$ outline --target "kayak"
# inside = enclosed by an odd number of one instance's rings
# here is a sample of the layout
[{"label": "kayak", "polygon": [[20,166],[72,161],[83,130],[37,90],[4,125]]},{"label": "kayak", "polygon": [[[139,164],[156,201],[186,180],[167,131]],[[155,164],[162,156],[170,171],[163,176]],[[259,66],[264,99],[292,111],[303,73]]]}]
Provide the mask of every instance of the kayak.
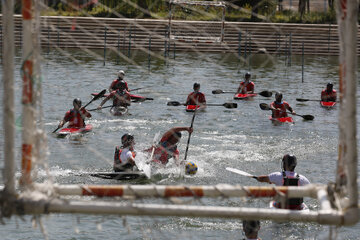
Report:
[{"label": "kayak", "polygon": [[104,179],[125,180],[144,179],[147,179],[147,177],[144,172],[138,171],[130,171],[128,172],[100,172],[88,173],[88,175]]},{"label": "kayak", "polygon": [[278,118],[274,118],[271,116],[270,115],[269,119],[274,122],[279,122],[283,123],[287,122],[292,123],[294,122],[292,117],[286,117]]},{"label": "kayak", "polygon": [[242,100],[251,98],[257,96],[257,93],[248,94],[244,94],[238,93],[234,95],[234,99],[237,100]]},{"label": "kayak", "polygon": [[92,126],[90,123],[83,128],[64,128],[60,130],[57,134],[57,137],[61,138],[69,135],[82,134],[91,131],[93,127]]},{"label": "kayak", "polygon": [[[301,211],[308,212],[310,211],[308,207],[305,203],[302,203],[301,205],[301,209],[299,210],[291,210],[294,211]],[[269,204],[269,207],[272,209],[282,209],[280,208],[275,207],[275,201],[271,201]]]},{"label": "kayak", "polygon": [[[142,96],[130,94],[131,100],[136,101],[138,101],[146,99],[147,98]],[[99,95],[97,94],[99,93],[93,93],[90,95],[95,96]],[[111,94],[104,94],[103,98],[104,97],[107,97]]]},{"label": "kayak", "polygon": [[124,107],[113,107],[110,109],[110,113],[114,116],[120,116],[124,115],[128,113],[128,108]]},{"label": "kayak", "polygon": [[336,104],[336,102],[330,102],[320,101],[320,103],[322,107],[330,109],[331,108],[335,106]]},{"label": "kayak", "polygon": [[186,112],[194,112],[195,110],[196,109],[197,110],[201,110],[205,108],[198,105],[186,105]]}]

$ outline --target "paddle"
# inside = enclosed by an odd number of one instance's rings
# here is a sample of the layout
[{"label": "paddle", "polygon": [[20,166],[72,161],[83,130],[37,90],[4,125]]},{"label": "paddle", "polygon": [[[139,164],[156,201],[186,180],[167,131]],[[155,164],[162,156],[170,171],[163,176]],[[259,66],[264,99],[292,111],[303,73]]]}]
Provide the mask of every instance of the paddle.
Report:
[{"label": "paddle", "polygon": [[[91,99],[88,103],[83,106],[83,108],[85,108],[94,101],[100,98],[106,93],[106,89],[103,90]],[[58,126],[53,132],[54,133],[59,129],[62,127]]]},{"label": "paddle", "polygon": [[[216,89],[218,90],[213,90],[212,93],[215,94],[229,93],[236,94],[236,92],[232,91],[224,91],[220,89]],[[258,93],[256,94],[258,94],[265,97],[270,97],[272,96],[272,92],[265,90],[266,91],[262,91]]]},{"label": "paddle", "polygon": [[244,176],[250,177],[256,179],[257,179],[257,177],[246,172],[242,171],[238,169],[227,167],[226,170],[227,170],[234,173]]},{"label": "paddle", "polygon": [[[207,106],[224,106],[226,108],[237,108],[237,103],[225,103],[223,104],[204,104]],[[177,101],[171,101],[166,104],[169,106],[178,106],[183,105],[181,106],[186,106],[186,104],[185,103],[181,103]]]},{"label": "paddle", "polygon": [[155,100],[153,98],[149,98],[145,97],[143,98],[137,98],[130,100],[133,102],[144,102],[146,100]]},{"label": "paddle", "polygon": [[95,109],[90,109],[87,111],[91,111],[100,110],[105,108],[109,108],[114,106],[112,105],[108,105],[110,106],[106,106],[99,108],[101,109],[94,108]]},{"label": "paddle", "polygon": [[[306,120],[313,120],[314,118],[314,116],[312,115],[304,115],[296,114],[296,113],[294,114],[290,112],[287,112],[294,115],[299,116],[305,119]],[[260,108],[263,110],[272,110],[269,106],[268,104],[264,103],[260,103]],[[285,111],[280,111],[283,112]]]},{"label": "paddle", "polygon": [[143,89],[150,88],[153,86],[148,86],[150,87],[143,87],[132,89],[129,90],[129,92],[137,91],[138,90]]},{"label": "paddle", "polygon": [[[187,158],[187,155],[190,141],[191,135],[191,133],[189,133],[187,144],[185,152],[184,161],[182,162],[185,162]],[[191,123],[190,128],[193,128],[193,125],[197,110],[196,108],[195,111],[194,111]]]},{"label": "paddle", "polygon": [[[321,102],[322,100],[309,99],[297,98],[296,99],[296,100],[301,102],[312,101]],[[327,101],[330,102],[335,102],[333,101]],[[336,102],[338,102],[337,100]]]}]

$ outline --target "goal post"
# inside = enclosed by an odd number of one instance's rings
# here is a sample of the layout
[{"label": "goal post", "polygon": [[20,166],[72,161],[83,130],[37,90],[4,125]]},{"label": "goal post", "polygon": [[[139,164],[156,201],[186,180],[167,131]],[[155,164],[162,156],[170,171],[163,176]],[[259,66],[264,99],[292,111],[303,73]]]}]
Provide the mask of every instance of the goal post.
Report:
[{"label": "goal post", "polygon": [[[168,31],[168,35],[169,41],[173,40],[187,42],[196,42],[217,43],[221,43],[224,41],[225,27],[225,15],[226,5],[224,2],[202,1],[175,0],[170,0],[169,5],[169,16]],[[173,13],[175,6],[180,6],[186,9],[190,9],[189,6],[199,6],[219,8],[221,9],[221,21],[217,22],[214,22],[215,28],[213,33],[218,36],[212,36],[206,31],[202,31],[195,26],[191,33],[187,32],[187,35],[182,34],[181,29],[175,27],[173,20],[172,22]],[[207,13],[199,10],[200,14],[205,14]]]}]

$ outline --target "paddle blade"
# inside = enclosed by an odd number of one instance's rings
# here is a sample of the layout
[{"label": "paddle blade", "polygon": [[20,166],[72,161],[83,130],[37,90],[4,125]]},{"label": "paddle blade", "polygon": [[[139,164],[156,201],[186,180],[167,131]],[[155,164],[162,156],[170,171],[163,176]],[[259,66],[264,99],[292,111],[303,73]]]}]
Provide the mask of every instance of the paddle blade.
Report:
[{"label": "paddle blade", "polygon": [[246,172],[242,171],[238,169],[227,167],[226,170],[232,172],[236,173],[237,174],[249,177],[255,178],[257,177]]},{"label": "paddle blade", "polygon": [[185,105],[180,103],[180,102],[175,101],[171,101],[166,104],[169,106],[176,106]]},{"label": "paddle blade", "polygon": [[314,118],[314,116],[312,115],[303,115],[301,116],[305,119],[303,120],[313,120]]},{"label": "paddle blade", "polygon": [[262,110],[271,110],[268,104],[264,103],[260,103],[259,105]]},{"label": "paddle blade", "polygon": [[309,99],[296,98],[296,101],[305,102],[305,101],[309,101]]},{"label": "paddle blade", "polygon": [[224,103],[223,106],[227,108],[237,108],[237,103]]},{"label": "paddle blade", "polygon": [[272,96],[272,92],[268,91],[263,91],[259,93],[258,94],[265,97],[271,97]]},{"label": "paddle blade", "polygon": [[98,99],[104,96],[106,92],[106,89],[103,90],[92,99],[93,101]]},{"label": "paddle blade", "polygon": [[213,94],[219,94],[224,93],[223,90],[219,89],[215,89],[217,90],[213,90],[212,93]]}]

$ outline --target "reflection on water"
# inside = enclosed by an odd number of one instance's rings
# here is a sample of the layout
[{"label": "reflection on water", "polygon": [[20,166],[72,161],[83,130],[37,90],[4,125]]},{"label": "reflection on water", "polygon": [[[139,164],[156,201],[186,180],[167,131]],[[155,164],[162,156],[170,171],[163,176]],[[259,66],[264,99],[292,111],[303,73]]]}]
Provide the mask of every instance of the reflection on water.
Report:
[{"label": "reflection on water", "polygon": [[[153,183],[166,184],[186,184],[209,185],[223,183],[249,185],[261,185],[252,179],[242,177],[226,171],[225,167],[234,167],[255,175],[264,174],[280,170],[280,160],[285,153],[295,154],[298,159],[297,171],[307,177],[311,182],[324,184],[335,180],[338,136],[338,106],[330,110],[321,108],[318,102],[296,102],[296,98],[320,99],[320,93],[329,81],[334,82],[334,88],[338,89],[338,69],[336,57],[305,57],[304,79],[302,83],[301,56],[292,56],[292,66],[285,66],[286,59],[282,56],[254,55],[251,60],[251,68],[238,60],[235,55],[212,53],[176,53],[175,61],[171,56],[166,61],[152,57],[149,73],[147,54],[136,53],[132,59],[137,65],[122,61],[116,66],[116,56],[108,56],[105,67],[101,58],[97,59],[81,51],[70,51],[71,58],[52,50],[45,58],[42,68],[43,78],[43,101],[45,125],[48,136],[50,155],[48,161],[51,174],[57,183],[72,184],[84,183],[91,184],[117,184],[115,180],[107,180],[81,176],[72,173],[112,170],[113,154],[115,146],[120,144],[120,138],[125,132],[130,132],[135,136],[137,152],[150,147],[157,132],[163,133],[170,128],[176,126],[189,126],[193,113],[187,113],[183,106],[166,106],[167,101],[184,102],[191,91],[194,82],[201,83],[201,91],[205,93],[208,103],[234,102],[232,94],[211,94],[211,90],[235,91],[245,72],[250,70],[258,92],[265,90],[282,92],[285,100],[300,114],[310,114],[315,116],[314,121],[305,121],[300,117],[294,116],[295,124],[282,124],[276,127],[269,120],[270,112],[259,109],[259,103],[271,103],[274,99],[257,96],[251,101],[237,101],[238,109],[227,109],[221,106],[210,106],[203,112],[199,112],[196,116],[187,159],[194,162],[200,167],[196,176],[182,179],[171,177],[171,173],[177,170],[175,166],[168,168],[164,178],[155,179]],[[75,223],[80,230],[78,235],[74,230],[69,233],[75,239],[81,238],[94,239],[107,236],[112,240],[114,232],[121,234],[124,239],[137,239],[145,236],[156,239],[199,239],[242,238],[241,220],[182,218],[127,217],[127,224],[132,229],[131,234],[122,226],[122,219],[111,215],[103,218],[102,231],[93,230],[98,216],[80,216],[80,223]],[[133,103],[129,108],[130,115],[123,117],[110,116],[108,109],[92,112],[93,118],[87,121],[95,127],[92,132],[83,136],[80,141],[65,139],[57,139],[50,134],[72,105],[73,98],[80,97],[85,103],[91,99],[91,93],[107,89],[119,69],[124,70],[130,88],[148,87],[135,93],[155,99],[141,103]],[[315,224],[279,224],[268,221],[262,221],[260,237],[264,239],[310,239],[324,237],[328,230]],[[76,216],[52,215],[46,223],[51,239],[63,239]],[[205,199],[200,201],[192,201],[188,204],[263,207],[268,207],[268,199],[253,200],[233,199],[229,200]],[[28,224],[15,234],[13,220],[5,228],[9,239],[25,238],[36,231],[28,228]],[[20,63],[18,58],[16,64],[16,117],[21,117],[20,104],[21,84],[19,72]],[[341,238],[351,238],[356,232],[355,227],[340,231]],[[188,135],[184,133],[179,149],[183,159]],[[317,209],[317,201],[310,199],[305,199],[311,209]],[[19,148],[21,135],[18,131],[16,142]],[[88,108],[96,108],[100,101],[91,104]],[[39,174],[39,179],[43,180],[45,174]]]}]

